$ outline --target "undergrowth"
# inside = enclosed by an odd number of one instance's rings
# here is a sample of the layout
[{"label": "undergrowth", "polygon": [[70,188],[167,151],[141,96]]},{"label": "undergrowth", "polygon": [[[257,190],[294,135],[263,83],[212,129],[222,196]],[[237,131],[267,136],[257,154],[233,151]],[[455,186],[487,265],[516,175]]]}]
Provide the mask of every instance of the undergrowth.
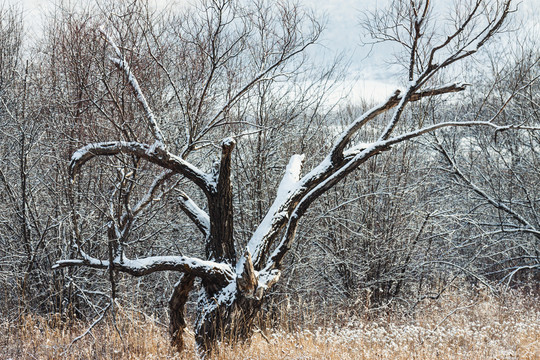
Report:
[{"label": "undergrowth", "polygon": [[[540,360],[540,307],[536,298],[515,292],[510,292],[498,297],[479,292],[447,296],[442,300],[420,303],[412,314],[406,315],[388,312],[367,316],[343,313],[331,322],[321,320],[322,327],[314,323],[291,330],[289,325],[256,331],[250,343],[231,345],[221,344],[217,353],[211,357],[216,360],[251,359],[330,359],[520,359]],[[166,324],[139,312],[120,308],[116,311],[114,319],[109,316],[96,326],[84,337],[72,344],[74,339],[88,330],[89,324],[76,321],[65,322],[57,315],[49,316],[25,315],[13,320],[2,320],[0,330],[0,359],[197,359],[192,332],[187,334],[187,350],[178,355],[170,345]]]}]

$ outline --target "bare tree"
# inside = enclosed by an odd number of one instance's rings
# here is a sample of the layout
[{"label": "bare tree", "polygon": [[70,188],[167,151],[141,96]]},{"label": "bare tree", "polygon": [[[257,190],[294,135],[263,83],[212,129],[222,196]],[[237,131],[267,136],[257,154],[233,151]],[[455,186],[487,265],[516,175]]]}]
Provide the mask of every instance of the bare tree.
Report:
[{"label": "bare tree", "polygon": [[[30,262],[32,255],[32,249],[29,237],[29,224],[26,196],[29,188],[25,185],[27,165],[27,139],[24,130],[24,113],[21,114],[23,108],[24,99],[19,101],[24,92],[19,71],[25,67],[21,63],[21,55],[22,21],[20,12],[13,8],[4,8],[5,5],[0,8],[0,39],[1,43],[0,62],[0,112],[1,116],[0,131],[2,147],[0,162],[0,182],[2,210],[1,224],[2,246],[3,252],[1,256],[3,269],[13,268],[20,270],[22,266],[19,261],[8,261],[9,254],[16,254]],[[27,288],[25,284],[21,292],[16,286],[26,282],[19,278],[15,286],[5,274],[2,278],[2,284],[4,288],[19,294],[23,293],[22,299]],[[17,246],[17,238],[21,239],[22,246]]]},{"label": "bare tree", "polygon": [[[461,206],[456,203],[456,209],[461,209],[464,219],[474,225],[468,246],[484,249],[473,264],[485,277],[499,280],[507,285],[513,283],[532,284],[539,275],[539,233],[538,202],[534,195],[538,190],[536,171],[538,160],[538,133],[534,131],[523,131],[511,136],[507,133],[492,133],[476,129],[469,129],[452,134],[442,134],[431,138],[433,147],[440,155],[443,168],[450,177],[447,182],[455,185],[458,191],[466,190],[467,196],[463,198]],[[502,124],[518,123],[538,127],[538,100],[537,93],[539,77],[540,59],[533,40],[524,36],[511,47],[506,48],[507,64],[501,68],[503,53],[497,50],[498,61],[491,62],[487,91],[488,96],[480,98],[472,97],[462,103],[471,117],[486,118],[497,116]]]},{"label": "bare tree", "polygon": [[[500,31],[512,9],[510,1],[477,1],[459,2],[451,22],[435,27],[432,22],[430,1],[395,1],[388,12],[373,14],[367,28],[382,39],[396,41],[406,50],[407,88],[403,91],[396,90],[387,100],[363,113],[344,128],[324,157],[308,171],[302,172],[302,163],[314,161],[304,155],[292,155],[277,188],[273,202],[244,246],[236,239],[231,166],[236,142],[234,124],[247,118],[241,106],[243,100],[255,95],[253,91],[258,85],[271,83],[302,65],[302,55],[306,48],[316,42],[320,32],[319,24],[296,6],[280,2],[276,11],[270,11],[268,2],[256,2],[251,9],[234,1],[201,1],[200,12],[189,14],[173,34],[181,39],[178,63],[182,66],[174,73],[156,52],[163,37],[144,34],[155,62],[166,75],[174,100],[179,108],[177,124],[184,129],[184,140],[176,141],[179,132],[164,130],[169,122],[156,115],[138,80],[139,76],[128,60],[137,51],[116,43],[114,32],[102,31],[112,53],[111,60],[124,77],[143,113],[149,133],[138,136],[127,136],[122,140],[90,143],[72,154],[70,169],[73,179],[90,160],[117,156],[117,178],[113,182],[109,208],[102,210],[108,241],[102,258],[87,252],[93,238],[83,236],[79,216],[74,213],[76,257],[57,261],[55,268],[79,266],[108,270],[112,280],[115,271],[140,276],[162,271],[173,271],[183,274],[170,299],[171,336],[180,350],[183,346],[182,334],[185,328],[184,307],[197,278],[201,281],[195,325],[196,340],[201,352],[210,352],[219,339],[247,339],[267,293],[279,279],[285,258],[294,242],[299,223],[311,205],[320,197],[368,160],[396,145],[443,128],[483,126],[498,130],[511,128],[498,126],[494,121],[461,121],[435,122],[412,129],[401,126],[406,106],[423,99],[464,91],[467,85],[461,83],[437,84],[437,75],[457,62],[474,54]],[[204,240],[204,257],[171,254],[154,256],[135,255],[135,260],[128,257],[128,245],[136,224],[155,203],[175,191],[179,194],[179,207],[195,225]],[[141,162],[151,163],[155,175],[144,192],[135,193],[133,179]],[[231,134],[219,143],[219,159],[205,171],[206,158],[215,139],[227,134]],[[372,129],[364,139],[361,130]],[[125,157],[132,165],[126,166]]]},{"label": "bare tree", "polygon": [[41,109],[37,100],[35,74],[33,64],[24,60],[23,31],[22,9],[1,5],[0,10],[0,139],[1,144],[0,159],[0,185],[2,208],[0,218],[0,232],[1,244],[0,261],[3,269],[2,283],[7,303],[12,302],[18,305],[16,314],[26,311],[51,309],[47,300],[50,296],[49,288],[40,285],[51,281],[51,276],[46,263],[46,246],[57,224],[51,216],[40,211],[41,200],[46,199],[46,180],[41,177],[36,165],[42,162],[45,156],[41,144],[44,131],[44,124],[36,118]]}]

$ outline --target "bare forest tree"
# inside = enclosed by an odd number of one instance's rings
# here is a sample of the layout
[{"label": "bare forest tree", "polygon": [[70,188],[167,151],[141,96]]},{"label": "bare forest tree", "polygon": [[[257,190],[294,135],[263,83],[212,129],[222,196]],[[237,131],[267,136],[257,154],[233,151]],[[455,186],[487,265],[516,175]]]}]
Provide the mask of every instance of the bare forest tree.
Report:
[{"label": "bare forest tree", "polygon": [[[431,146],[440,156],[440,162],[445,173],[456,187],[456,191],[468,190],[467,201],[463,201],[464,206],[462,218],[482,230],[467,237],[468,241],[461,246],[469,247],[478,240],[482,245],[473,247],[485,250],[477,254],[478,269],[487,277],[508,285],[514,282],[528,284],[537,283],[539,264],[539,234],[538,201],[533,194],[537,194],[539,185],[535,169],[538,162],[538,131],[523,131],[516,134],[486,132],[481,129],[468,129],[454,134],[440,134],[431,138]],[[474,97],[462,103],[470,117],[481,119],[497,116],[503,124],[519,123],[538,128],[539,121],[537,105],[538,101],[537,91],[540,72],[540,58],[535,46],[524,46],[525,42],[535,43],[536,39],[523,36],[514,46],[506,49],[506,66],[501,66],[503,54],[499,52],[499,61],[491,62],[492,85],[484,92],[492,95],[481,99]]]},{"label": "bare forest tree", "polygon": [[[1,7],[0,12],[0,140],[1,145],[0,162],[0,196],[1,200],[0,231],[0,261],[2,268],[1,280],[3,297],[8,308],[19,306],[24,311],[42,311],[46,312],[59,310],[58,301],[55,297],[58,273],[51,273],[49,268],[62,253],[52,244],[59,236],[59,224],[67,209],[58,212],[58,205],[62,200],[54,190],[55,172],[51,166],[54,157],[48,146],[47,123],[44,114],[45,105],[39,101],[40,84],[36,77],[37,73],[35,63],[25,60],[23,44],[23,11],[16,7]],[[49,208],[52,212],[44,212],[42,206]]]},{"label": "bare forest tree", "polygon": [[[199,278],[200,284],[195,324],[196,341],[202,354],[211,351],[219,339],[249,339],[254,321],[272,287],[277,283],[300,224],[312,204],[367,161],[397,145],[444,128],[480,126],[499,131],[515,127],[534,129],[524,125],[498,125],[496,116],[490,119],[439,121],[435,115],[429,124],[417,122],[415,127],[403,126],[406,109],[414,103],[466,90],[466,84],[455,82],[440,84],[441,74],[452,75],[455,64],[473,55],[500,32],[513,9],[510,2],[481,0],[457,2],[449,19],[433,18],[430,1],[394,1],[388,10],[371,14],[364,26],[376,41],[396,41],[402,49],[407,85],[404,91],[396,90],[385,102],[370,108],[344,126],[324,153],[298,154],[283,149],[283,156],[291,156],[282,176],[273,182],[276,186],[270,206],[258,202],[258,215],[252,218],[253,226],[234,227],[246,215],[237,201],[256,203],[264,187],[255,187],[254,198],[246,200],[247,192],[233,192],[248,185],[237,182],[233,170],[256,171],[233,155],[237,142],[263,145],[260,133],[269,129],[268,122],[287,122],[304,116],[306,123],[321,131],[313,112],[336,76],[331,69],[315,80],[305,71],[307,49],[318,41],[322,28],[313,16],[296,5],[260,1],[249,4],[223,0],[205,0],[180,14],[161,21],[142,5],[134,10],[104,4],[109,24],[98,31],[99,19],[88,18],[77,27],[95,49],[81,51],[94,61],[85,63],[81,88],[79,119],[92,122],[92,127],[76,126],[76,141],[94,141],[77,149],[71,157],[70,171],[74,181],[70,195],[74,232],[71,258],[57,261],[55,268],[84,267],[106,270],[115,295],[115,274],[123,272],[137,277],[167,270],[181,274],[170,299],[170,331],[174,344],[181,350],[186,326],[184,307]],[[199,249],[193,245],[194,232],[187,241],[178,241],[164,253],[158,238],[174,235],[170,217],[157,229],[147,226],[167,205],[184,214],[195,226],[203,243]],[[300,146],[291,150],[305,153],[308,147]],[[257,176],[268,176],[268,172],[259,169]],[[310,142],[299,133],[300,143]],[[317,85],[305,87],[306,79]],[[302,171],[304,163],[312,168]],[[194,255],[183,255],[189,249]]]}]

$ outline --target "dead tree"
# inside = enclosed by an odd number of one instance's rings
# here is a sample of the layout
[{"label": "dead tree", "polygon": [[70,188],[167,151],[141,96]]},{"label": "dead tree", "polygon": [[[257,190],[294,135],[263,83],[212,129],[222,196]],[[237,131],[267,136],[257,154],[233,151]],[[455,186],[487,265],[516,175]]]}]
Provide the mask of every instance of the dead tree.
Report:
[{"label": "dead tree", "polygon": [[[481,126],[502,130],[512,128],[498,126],[495,121],[467,121],[435,122],[429,126],[401,132],[399,125],[407,105],[422,99],[464,91],[467,85],[459,82],[437,85],[436,76],[451,65],[474,54],[499,32],[512,9],[510,0],[502,2],[478,0],[470,1],[467,8],[461,2],[450,26],[432,27],[430,14],[431,2],[427,1],[395,1],[391,10],[383,15],[374,14],[368,28],[382,40],[397,40],[407,51],[407,87],[401,91],[397,90],[385,101],[367,111],[347,126],[335,140],[331,149],[320,163],[307,171],[302,171],[302,165],[309,154],[295,154],[289,160],[272,204],[244,248],[237,249],[235,244],[233,200],[234,192],[231,183],[231,158],[237,141],[231,135],[220,142],[220,159],[211,170],[205,171],[186,159],[189,154],[197,151],[202,138],[210,133],[212,129],[228,122],[225,113],[255,84],[270,80],[275,74],[274,70],[303,52],[305,48],[317,40],[317,35],[299,41],[302,27],[295,25],[295,9],[282,13],[286,31],[281,34],[283,47],[273,62],[264,63],[261,72],[252,77],[231,96],[216,114],[205,114],[201,104],[190,110],[185,124],[187,137],[185,148],[178,153],[173,153],[166,135],[161,129],[160,119],[154,114],[135,75],[130,68],[124,53],[104,31],[109,46],[113,51],[112,61],[127,80],[145,114],[153,139],[146,143],[138,141],[114,141],[91,143],[81,148],[72,155],[70,168],[73,179],[84,165],[93,159],[124,154],[153,164],[162,169],[136,206],[126,206],[120,215],[111,214],[108,225],[109,255],[107,259],[97,258],[86,252],[80,235],[75,246],[78,257],[58,261],[54,267],[84,266],[141,276],[161,271],[172,271],[183,274],[170,299],[171,320],[170,331],[174,344],[181,350],[183,346],[182,334],[185,328],[184,307],[196,279],[200,279],[202,287],[198,301],[195,334],[200,353],[208,353],[220,339],[238,340],[250,337],[254,319],[260,311],[266,294],[279,279],[284,260],[294,241],[299,222],[313,202],[369,159],[403,142],[443,128]],[[201,233],[205,244],[205,259],[176,255],[154,256],[130,259],[126,256],[124,244],[132,229],[133,219],[141,215],[148,206],[163,195],[163,184],[173,177],[183,177],[205,194],[206,205],[197,204],[184,190],[180,192],[181,209],[193,222]],[[214,29],[215,40],[225,23],[222,11],[232,4],[227,1],[210,1],[210,8],[219,13],[217,25]],[[382,117],[383,121],[375,138],[360,143],[356,136],[363,127],[377,123]],[[225,57],[233,56],[237,43],[223,50],[217,40],[209,55],[215,59],[214,66]],[[195,121],[203,115],[207,118],[202,124]],[[212,83],[212,71],[207,83]],[[122,182],[130,175],[123,174]]]}]

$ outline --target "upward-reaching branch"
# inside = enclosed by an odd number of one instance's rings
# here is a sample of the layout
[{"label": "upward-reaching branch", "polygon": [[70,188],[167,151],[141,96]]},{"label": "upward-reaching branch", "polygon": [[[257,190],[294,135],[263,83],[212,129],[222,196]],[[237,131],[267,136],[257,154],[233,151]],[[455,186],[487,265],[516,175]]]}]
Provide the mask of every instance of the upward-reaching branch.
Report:
[{"label": "upward-reaching branch", "polygon": [[[402,96],[400,91],[396,90],[393,95],[379,105],[376,106],[367,111],[351,123],[346,130],[343,131],[336,141],[330,153],[331,155],[332,162],[338,163],[342,160],[344,150],[349,144],[352,137],[364,126],[369,122],[378,116],[399,104],[403,97]],[[409,98],[410,102],[418,101],[424,98],[441,95],[454,92],[459,92],[466,89],[467,84],[457,83],[434,88],[422,90],[411,94]]]},{"label": "upward-reaching branch", "polygon": [[[330,187],[359,165],[370,157],[388,149],[388,145],[383,141],[371,148],[362,159],[353,160],[355,156],[367,147],[352,148],[345,153],[346,148],[355,134],[365,125],[379,115],[390,110],[402,102],[404,104],[427,97],[462,91],[467,87],[463,84],[451,84],[436,88],[424,90],[410,94],[405,101],[400,92],[396,91],[393,95],[384,102],[367,111],[348,126],[337,139],[328,156],[317,166],[300,179],[300,170],[303,157],[297,156],[292,158],[287,168],[285,177],[291,177],[293,173],[296,181],[287,183],[289,188],[281,192],[282,184],[278,190],[274,203],[268,211],[265,217],[251,238],[248,246],[253,258],[253,263],[256,269],[261,269],[264,265],[268,250],[286,224],[291,221],[294,211],[299,218],[303,214],[311,202],[321,194],[323,189]],[[332,176],[337,176],[329,183],[324,182]],[[294,232],[290,231],[289,237],[292,241]],[[314,188],[320,189],[308,196]]]},{"label": "upward-reaching branch", "polygon": [[164,150],[166,146],[165,140],[152,111],[142,91],[136,78],[132,72],[129,64],[114,41],[102,27],[100,30],[102,34],[113,49],[117,57],[110,57],[111,61],[124,73],[139,102],[145,111],[149,125],[156,142],[156,146],[162,147]]},{"label": "upward-reaching branch", "polygon": [[300,175],[302,163],[304,159],[304,155],[293,155],[290,160],[286,168],[285,173],[279,186],[277,192],[274,202],[250,239],[247,250],[251,258],[251,253],[253,253],[253,264],[257,270],[260,266],[265,261],[269,247],[287,220],[291,207],[295,203],[291,203],[291,199],[295,192]]},{"label": "upward-reaching branch", "polygon": [[236,263],[236,253],[234,243],[233,212],[231,178],[231,162],[232,152],[236,144],[235,140],[230,137],[222,141],[221,147],[222,149],[219,167],[213,177],[213,180],[216,184],[215,191],[209,195],[209,199],[210,235],[206,243],[206,252],[207,258],[228,262],[233,265]]},{"label": "upward-reaching branch", "polygon": [[417,80],[419,86],[424,85],[428,80],[432,78],[434,74],[452,64],[476,54],[485,44],[489,40],[500,31],[508,16],[511,12],[510,7],[513,0],[506,0],[501,9],[497,9],[497,12],[494,14],[495,18],[487,23],[477,34],[466,41],[455,51],[451,52],[445,59],[438,63],[433,62],[437,53],[450,45],[454,39],[459,38],[464,30],[475,16],[483,0],[477,0],[476,4],[460,27],[441,44],[432,48],[430,52],[425,74]]}]

